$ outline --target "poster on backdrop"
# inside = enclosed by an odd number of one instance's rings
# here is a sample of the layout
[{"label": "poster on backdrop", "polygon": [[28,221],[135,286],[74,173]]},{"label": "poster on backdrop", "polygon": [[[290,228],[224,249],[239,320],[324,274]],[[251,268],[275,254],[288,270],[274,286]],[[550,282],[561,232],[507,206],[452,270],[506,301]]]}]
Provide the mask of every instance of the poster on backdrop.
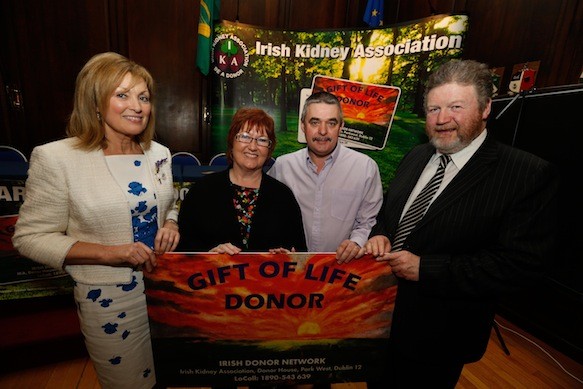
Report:
[{"label": "poster on backdrop", "polygon": [[385,113],[389,125],[385,127],[379,123],[372,133],[352,127],[341,135],[340,141],[365,153],[377,161],[385,189],[403,155],[416,145],[426,141],[424,112],[422,99],[425,80],[432,69],[453,58],[461,58],[469,24],[468,15],[438,15],[397,25],[368,28],[334,30],[279,30],[225,21],[214,26],[210,74],[212,78],[211,101],[212,118],[211,127],[211,153],[216,154],[225,151],[228,131],[233,114],[241,107],[251,106],[263,109],[274,118],[277,140],[274,157],[301,149],[306,145],[300,141],[302,134],[298,133],[301,102],[306,89],[311,90],[315,80],[327,78],[366,85],[399,89],[398,106],[385,105],[389,111]]},{"label": "poster on backdrop", "polygon": [[152,273],[145,273],[146,294],[156,368],[157,380],[167,386],[202,386],[223,387],[331,382],[361,382],[381,377],[386,361],[385,356],[396,292],[396,280],[387,263],[377,261],[369,256],[341,265],[336,264],[335,253],[299,253],[283,254],[249,253],[234,255],[207,253],[167,253],[159,259],[157,268]]},{"label": "poster on backdrop", "polygon": [[312,93],[324,91],[334,94],[339,100],[344,117],[344,125],[340,132],[339,137],[342,142],[349,147],[380,150],[385,147],[400,95],[400,88],[396,87],[358,82],[319,75],[314,77],[312,84]]},{"label": "poster on backdrop", "polygon": [[56,269],[43,265],[21,256],[13,246],[12,241],[20,207],[24,200],[25,190],[25,180],[19,179],[1,179],[0,184],[0,300],[11,300],[67,294],[72,292],[73,282],[65,271]]}]

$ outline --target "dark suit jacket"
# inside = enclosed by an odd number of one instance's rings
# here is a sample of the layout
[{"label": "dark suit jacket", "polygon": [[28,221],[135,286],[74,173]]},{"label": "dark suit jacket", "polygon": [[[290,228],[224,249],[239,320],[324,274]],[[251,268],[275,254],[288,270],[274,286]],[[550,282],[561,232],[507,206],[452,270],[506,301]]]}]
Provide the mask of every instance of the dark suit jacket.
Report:
[{"label": "dark suit jacket", "polygon": [[[496,296],[514,290],[540,275],[543,263],[548,262],[556,228],[555,201],[558,181],[554,169],[550,164],[535,156],[499,143],[488,137],[482,145],[429,208],[426,214],[408,237],[403,248],[421,257],[419,282],[399,279],[397,296],[391,331],[391,343],[396,353],[406,353],[409,357],[420,360],[435,359],[468,363],[480,359],[486,348],[494,315]],[[422,171],[435,150],[430,144],[423,144],[413,149],[403,158],[385,196],[384,203],[370,236],[382,234],[392,239],[404,206]]]},{"label": "dark suit jacket", "polygon": [[228,169],[206,176],[193,184],[180,206],[179,221],[181,237],[177,251],[192,251],[205,252],[215,247],[219,244],[229,242],[246,251],[266,251],[272,248],[282,247],[288,249],[295,248],[297,252],[307,251],[301,213],[299,206],[292,192],[286,185],[267,175],[263,174],[258,198],[252,222],[248,245],[248,249],[244,249],[241,232],[233,202],[233,191],[229,182]]}]

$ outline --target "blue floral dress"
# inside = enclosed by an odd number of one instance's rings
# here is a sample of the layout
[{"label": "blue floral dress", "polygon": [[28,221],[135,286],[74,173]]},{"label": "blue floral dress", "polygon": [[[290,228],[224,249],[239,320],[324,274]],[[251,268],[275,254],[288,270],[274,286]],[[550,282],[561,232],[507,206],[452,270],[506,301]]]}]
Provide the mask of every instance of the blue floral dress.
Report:
[{"label": "blue floral dress", "polygon": [[106,157],[107,162],[114,177],[126,195],[131,210],[134,241],[142,242],[153,249],[154,247],[154,241],[158,228],[156,196],[148,167],[144,155],[117,155]]},{"label": "blue floral dress", "polygon": [[[79,310],[96,320],[86,320],[81,323],[88,351],[92,359],[102,362],[96,371],[103,388],[152,388],[156,383],[144,289],[143,275],[141,271],[132,271],[132,282],[125,284],[97,287],[93,285],[77,284],[74,291]],[[142,242],[152,248],[158,228],[157,202],[151,175],[144,155],[117,155],[106,157],[106,161],[113,176],[126,195],[129,207],[128,212],[131,216],[134,240]]]}]

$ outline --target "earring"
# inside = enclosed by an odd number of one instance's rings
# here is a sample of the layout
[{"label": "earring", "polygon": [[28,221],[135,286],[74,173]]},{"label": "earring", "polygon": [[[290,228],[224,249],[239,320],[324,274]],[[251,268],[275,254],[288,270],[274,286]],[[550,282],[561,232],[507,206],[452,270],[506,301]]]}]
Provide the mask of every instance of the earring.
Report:
[{"label": "earring", "polygon": [[97,112],[96,114],[97,116],[97,118],[100,122],[102,119],[100,112]]}]

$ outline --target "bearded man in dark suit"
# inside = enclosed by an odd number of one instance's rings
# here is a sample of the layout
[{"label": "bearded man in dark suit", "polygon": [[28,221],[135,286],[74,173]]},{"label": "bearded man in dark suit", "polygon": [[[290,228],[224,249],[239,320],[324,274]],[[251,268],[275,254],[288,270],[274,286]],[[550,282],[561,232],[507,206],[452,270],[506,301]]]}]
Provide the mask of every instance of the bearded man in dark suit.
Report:
[{"label": "bearded man in dark suit", "polygon": [[[552,165],[533,155],[497,142],[487,133],[486,122],[491,110],[492,77],[487,65],[469,60],[453,60],[440,66],[429,78],[425,94],[426,130],[430,142],[415,147],[403,158],[385,196],[383,205],[369,239],[359,254],[369,254],[388,262],[398,279],[398,288],[391,330],[389,371],[384,385],[391,388],[410,387],[454,388],[465,364],[479,360],[485,352],[494,319],[496,299],[505,293],[513,291],[538,278],[553,246],[556,227],[556,200],[558,177]],[[398,231],[400,223],[413,201],[437,170],[441,154],[449,157],[442,180],[427,209],[405,237]]]}]

